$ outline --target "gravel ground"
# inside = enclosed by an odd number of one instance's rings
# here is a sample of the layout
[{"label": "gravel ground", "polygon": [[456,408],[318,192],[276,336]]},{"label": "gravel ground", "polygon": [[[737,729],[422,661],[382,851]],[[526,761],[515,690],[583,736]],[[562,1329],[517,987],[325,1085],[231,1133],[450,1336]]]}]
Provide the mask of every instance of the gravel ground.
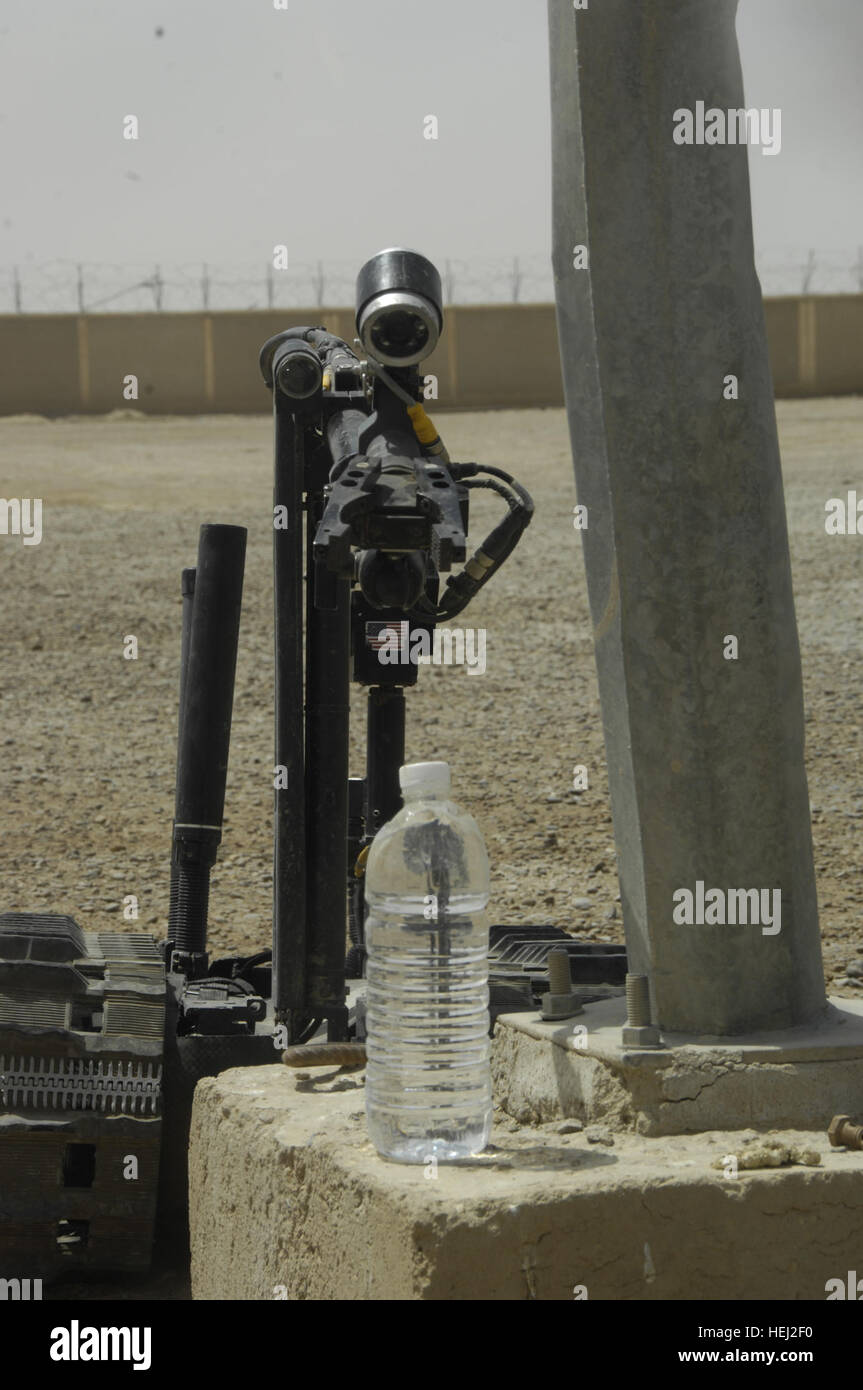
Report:
[{"label": "gravel ground", "polygon": [[[166,924],[174,766],[180,616],[179,571],[193,563],[201,521],[231,521],[250,528],[224,839],[211,894],[211,948],[257,949],[270,942],[272,801],[271,426],[270,417],[147,418],[131,411],[100,418],[13,417],[0,420],[3,494],[43,498],[43,541],[35,547],[1,536],[3,663],[0,673],[2,909],[70,911],[88,929],[124,926],[161,935]],[[575,496],[565,414],[548,409],[436,416],[453,458],[492,462],[514,473],[534,495],[538,513],[515,555],[468,609],[461,622],[487,631],[487,670],[473,677],[459,667],[425,669],[408,699],[408,759],[444,758],[453,765],[456,799],[475,814],[486,836],[493,873],[492,920],[551,922],[594,939],[622,940],[603,742],[581,549],[570,519]],[[863,815],[861,684],[863,680],[858,594],[863,540],[825,535],[824,502],[854,487],[863,438],[863,399],[847,398],[778,404],[807,710],[807,757],[826,968],[838,994],[855,995],[863,978],[862,891],[855,868]],[[363,768],[364,696],[355,690],[351,773]],[[472,503],[472,541],[481,538],[500,512],[490,495]],[[140,903],[138,924],[122,922],[122,900],[133,893]],[[589,790],[571,790],[575,763],[589,767]],[[124,636],[138,637],[139,659],[124,659]]]}]

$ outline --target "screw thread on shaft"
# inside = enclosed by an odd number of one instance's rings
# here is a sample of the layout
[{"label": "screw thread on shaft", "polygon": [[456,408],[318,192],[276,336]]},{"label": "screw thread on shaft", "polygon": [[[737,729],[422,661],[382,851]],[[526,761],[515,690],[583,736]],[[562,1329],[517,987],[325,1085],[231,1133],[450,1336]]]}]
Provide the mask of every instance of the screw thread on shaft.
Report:
[{"label": "screw thread on shaft", "polygon": [[651,1015],[648,976],[641,974],[626,974],[626,985],[627,1022],[630,1027],[648,1027],[651,1023]]},{"label": "screw thread on shaft", "polygon": [[572,981],[568,954],[563,947],[555,947],[549,951],[546,958],[549,980],[549,993],[553,995],[564,995],[572,992]]},{"label": "screw thread on shaft", "polygon": [[210,866],[183,863],[176,865],[176,897],[172,907],[174,911],[171,933],[177,950],[193,952],[204,950],[207,938],[208,910],[210,879]]}]

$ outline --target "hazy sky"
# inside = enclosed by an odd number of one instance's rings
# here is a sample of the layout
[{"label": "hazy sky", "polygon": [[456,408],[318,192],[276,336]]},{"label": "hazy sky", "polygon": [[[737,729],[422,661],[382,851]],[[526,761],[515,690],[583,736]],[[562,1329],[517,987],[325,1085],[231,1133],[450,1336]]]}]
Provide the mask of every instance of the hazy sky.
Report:
[{"label": "hazy sky", "polygon": [[[357,262],[386,244],[416,245],[433,259],[548,254],[550,239],[550,179],[546,3],[538,0],[290,0],[286,14],[265,0],[3,0],[0,9],[0,267],[52,260],[244,263],[266,261],[275,242],[287,242],[293,259]],[[856,248],[863,240],[862,128],[863,0],[742,0],[738,19],[748,104],[783,108],[782,153],[773,159],[751,150],[756,237],[760,251],[783,247]],[[422,139],[422,119],[431,112],[441,121],[438,142]],[[122,120],[127,113],[139,116],[140,140],[122,139]]]}]

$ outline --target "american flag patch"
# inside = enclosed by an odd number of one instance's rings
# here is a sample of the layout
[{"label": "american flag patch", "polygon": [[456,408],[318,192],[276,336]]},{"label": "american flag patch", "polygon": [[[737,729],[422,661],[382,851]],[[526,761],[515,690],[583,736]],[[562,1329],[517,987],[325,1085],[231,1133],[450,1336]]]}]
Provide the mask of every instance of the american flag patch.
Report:
[{"label": "american flag patch", "polygon": [[409,620],[394,622],[367,622],[365,626],[366,645],[375,651],[379,651],[385,644],[397,643],[400,651],[403,643],[407,644],[410,638],[409,627]]}]

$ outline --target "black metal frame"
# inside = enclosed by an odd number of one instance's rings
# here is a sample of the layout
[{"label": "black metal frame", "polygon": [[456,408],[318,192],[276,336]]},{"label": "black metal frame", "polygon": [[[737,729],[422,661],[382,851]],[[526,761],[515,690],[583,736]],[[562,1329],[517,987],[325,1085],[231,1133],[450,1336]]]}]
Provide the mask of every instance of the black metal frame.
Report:
[{"label": "black metal frame", "polygon": [[[276,764],[273,963],[273,1001],[276,1020],[286,1023],[291,1044],[302,1040],[325,1019],[331,1042],[348,1038],[345,951],[348,923],[348,895],[345,890],[357,853],[401,804],[397,773],[404,760],[404,686],[416,682],[416,667],[362,668],[367,621],[408,620],[432,630],[430,617],[404,608],[371,608],[355,585],[355,547],[370,539],[384,487],[389,503],[405,479],[414,491],[422,485],[419,449],[403,404],[378,384],[371,399],[362,383],[361,364],[345,343],[320,329],[294,329],[269,341],[261,353],[265,380],[273,387],[275,450],[274,524],[274,575],[276,675]],[[294,349],[298,339],[313,341],[324,362],[339,361],[343,385],[299,402],[278,388],[279,350]],[[348,779],[349,695],[352,666],[355,679],[369,685],[366,778]],[[399,525],[418,523],[416,538],[439,553],[448,544],[450,554],[464,548],[465,501],[459,496],[456,519],[440,517],[444,546],[433,544],[434,523],[414,507],[389,507]],[[359,458],[372,462],[364,479],[344,477]],[[361,935],[362,906],[354,906],[352,936]],[[433,568],[424,592],[436,598],[437,577]],[[397,478],[393,458],[410,465]]]}]

